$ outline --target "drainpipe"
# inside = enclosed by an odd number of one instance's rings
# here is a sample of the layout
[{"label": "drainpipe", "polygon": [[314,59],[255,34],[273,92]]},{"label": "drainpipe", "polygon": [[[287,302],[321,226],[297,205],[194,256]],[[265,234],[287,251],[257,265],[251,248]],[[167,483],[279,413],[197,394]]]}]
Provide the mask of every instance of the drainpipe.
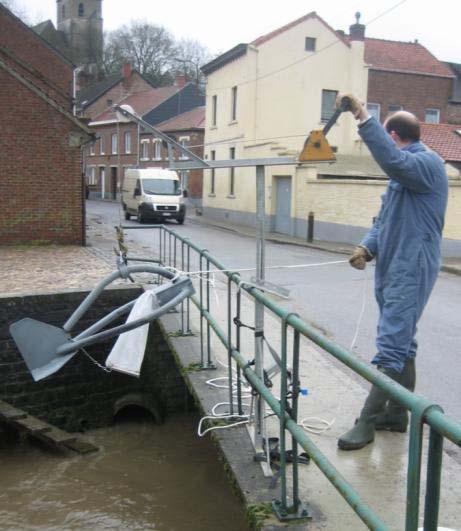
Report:
[{"label": "drainpipe", "polygon": [[78,75],[84,68],[84,66],[79,66],[73,70],[73,115],[76,116],[76,105],[77,87]]}]

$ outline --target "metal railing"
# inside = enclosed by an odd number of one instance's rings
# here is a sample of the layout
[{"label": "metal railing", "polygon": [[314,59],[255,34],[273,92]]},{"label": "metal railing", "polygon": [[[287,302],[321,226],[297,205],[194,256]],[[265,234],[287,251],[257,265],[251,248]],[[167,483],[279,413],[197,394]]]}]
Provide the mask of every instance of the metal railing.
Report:
[{"label": "metal railing", "polygon": [[[158,251],[158,258],[127,257],[132,261],[151,261],[186,272],[199,270],[198,293],[190,299],[199,311],[200,364],[203,369],[213,368],[210,337],[213,331],[228,352],[229,401],[232,414],[235,398],[232,394],[232,360],[237,364],[237,413],[242,414],[241,387],[242,375],[278,417],[280,425],[280,499],[273,506],[280,519],[287,519],[307,516],[299,499],[298,474],[298,446],[302,447],[354,511],[370,529],[379,530],[389,529],[386,523],[363,501],[355,490],[326,457],[298,423],[299,369],[300,337],[305,337],[371,383],[386,391],[393,400],[406,407],[411,413],[408,468],[405,531],[417,531],[419,520],[419,508],[422,462],[422,447],[424,423],[430,427],[426,477],[426,490],[424,512],[424,531],[436,531],[439,513],[443,443],[444,437],[461,447],[461,425],[446,417],[439,406],[409,391],[354,356],[351,352],[325,337],[297,315],[282,308],[256,288],[242,282],[240,274],[230,270],[207,251],[164,225],[138,226],[129,225],[122,229],[155,229]],[[280,399],[275,397],[241,352],[241,305],[242,290],[280,320],[281,350],[281,382]],[[223,330],[213,313],[210,303],[210,277],[219,270],[225,277],[227,285],[227,330]],[[285,448],[287,431],[292,435],[292,506],[288,502]],[[191,334],[190,318],[191,308],[189,299],[181,304],[181,334]],[[293,364],[291,389],[287,389],[287,352],[289,331],[292,335]],[[233,293],[236,299],[232,305]]]}]

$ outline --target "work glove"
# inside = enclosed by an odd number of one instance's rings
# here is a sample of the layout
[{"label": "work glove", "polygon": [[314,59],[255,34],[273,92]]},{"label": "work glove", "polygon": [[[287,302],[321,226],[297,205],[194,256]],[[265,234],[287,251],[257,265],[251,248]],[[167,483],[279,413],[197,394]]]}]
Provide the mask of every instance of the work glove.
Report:
[{"label": "work glove", "polygon": [[364,270],[366,266],[366,262],[371,260],[372,257],[365,248],[361,246],[356,246],[349,260],[350,265],[355,268],[359,270]]},{"label": "work glove", "polygon": [[365,111],[363,103],[355,96],[351,94],[338,94],[336,101],[336,108],[343,108],[343,110],[351,112],[356,119],[362,119]]}]

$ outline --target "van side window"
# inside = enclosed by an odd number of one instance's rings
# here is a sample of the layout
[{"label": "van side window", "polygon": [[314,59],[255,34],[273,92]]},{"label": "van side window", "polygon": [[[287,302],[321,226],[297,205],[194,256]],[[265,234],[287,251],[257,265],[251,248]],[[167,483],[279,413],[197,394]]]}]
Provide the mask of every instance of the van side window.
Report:
[{"label": "van side window", "polygon": [[136,182],[134,192],[134,196],[142,194],[141,193],[141,184],[139,179],[137,179]]}]

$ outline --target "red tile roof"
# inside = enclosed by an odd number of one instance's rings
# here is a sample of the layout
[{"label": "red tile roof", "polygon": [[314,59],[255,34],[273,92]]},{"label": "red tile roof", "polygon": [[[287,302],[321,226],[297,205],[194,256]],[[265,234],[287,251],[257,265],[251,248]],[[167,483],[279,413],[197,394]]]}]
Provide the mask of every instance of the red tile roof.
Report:
[{"label": "red tile roof", "polygon": [[[135,112],[141,116],[153,109],[180,90],[180,87],[176,86],[168,86],[166,87],[154,88],[128,96],[119,102],[119,105],[129,105],[133,108]],[[95,122],[115,120],[116,118],[115,113],[110,109],[108,109],[94,119]]]},{"label": "red tile roof", "polygon": [[[431,149],[439,154],[446,162],[461,162],[461,125],[443,124],[433,124],[421,123],[421,141]],[[460,133],[455,132],[460,130]]]},{"label": "red tile roof", "polygon": [[156,125],[157,128],[163,131],[175,131],[179,130],[204,129],[205,125],[205,106],[200,106]]},{"label": "red tile roof", "polygon": [[454,77],[453,72],[442,62],[435,57],[423,46],[416,42],[403,42],[369,38],[365,38],[365,62],[371,65],[372,69],[410,73],[417,73],[445,77]]},{"label": "red tile roof", "polygon": [[255,46],[258,46],[282,33],[303,22],[309,19],[314,18],[320,22],[345,44],[350,47],[349,41],[339,34],[320,17],[319,17],[315,11],[313,11],[304,16],[293,21],[269,33],[259,37],[250,43]]}]

